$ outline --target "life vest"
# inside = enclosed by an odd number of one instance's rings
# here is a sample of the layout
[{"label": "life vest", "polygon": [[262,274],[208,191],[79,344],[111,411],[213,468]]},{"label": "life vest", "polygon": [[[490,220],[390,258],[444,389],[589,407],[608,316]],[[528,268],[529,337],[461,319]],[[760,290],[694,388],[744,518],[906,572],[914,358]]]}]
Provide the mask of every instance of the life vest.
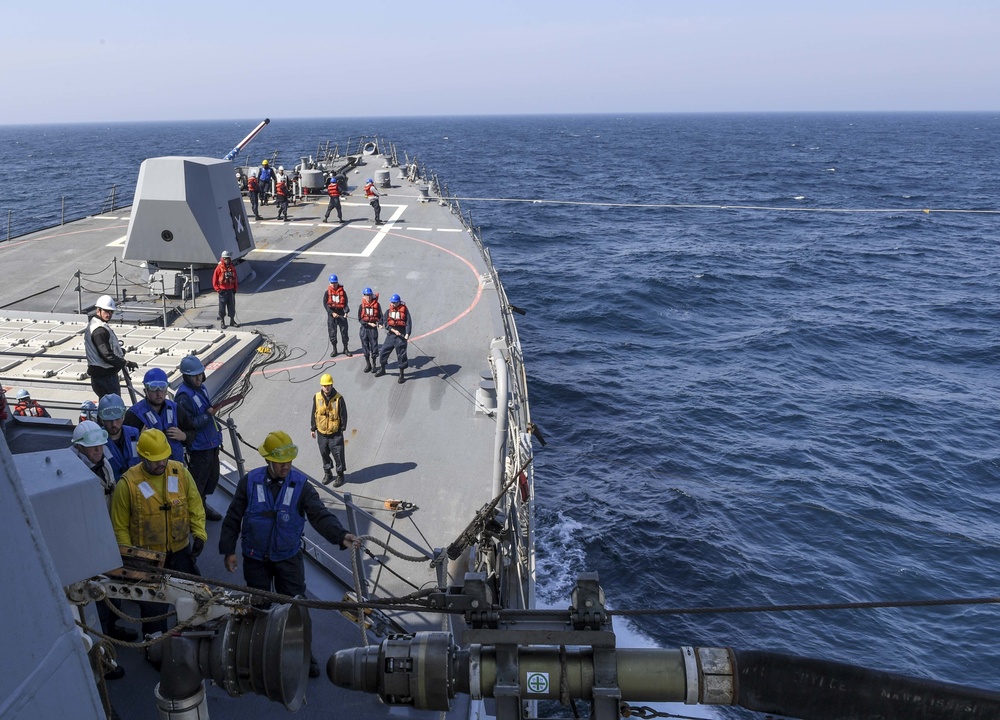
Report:
[{"label": "life vest", "polygon": [[378,294],[371,296],[364,296],[359,307],[359,321],[367,323],[376,323],[380,322],[382,317],[380,305],[378,301]]},{"label": "life vest", "polygon": [[259,560],[281,561],[293,557],[299,552],[306,518],[297,510],[304,485],[309,481],[304,474],[292,468],[275,497],[268,487],[266,468],[261,467],[250,471],[247,476],[247,505],[242,524],[242,550],[244,555]]},{"label": "life vest", "polygon": [[271,179],[272,171],[270,167],[262,166],[259,172],[258,176],[261,183],[266,185]]},{"label": "life vest", "polygon": [[223,259],[217,266],[213,274],[213,287],[217,292],[221,290],[238,290],[238,279],[235,271],[235,267],[232,262],[227,263]]},{"label": "life vest", "polygon": [[339,187],[339,181],[333,180],[327,185],[327,190],[328,194],[332,197],[338,197],[341,195]]},{"label": "life vest", "polygon": [[401,303],[395,309],[390,306],[386,316],[387,317],[386,322],[387,326],[395,328],[405,328],[407,323],[407,309],[405,304]]},{"label": "life vest", "polygon": [[[177,427],[177,411],[175,402],[166,398],[159,412],[155,411],[145,398],[131,407],[131,412],[142,421],[146,428],[161,430],[166,436],[166,431],[172,427]],[[170,458],[179,462],[184,462],[185,443],[167,437],[172,450]]]},{"label": "life vest", "polygon": [[141,463],[124,472],[119,482],[125,483],[130,496],[131,509],[128,529],[131,545],[161,552],[175,552],[188,546],[191,527],[188,503],[189,474],[181,463],[169,459],[164,475],[149,476]]},{"label": "life vest", "polygon": [[344,311],[347,304],[347,298],[346,289],[342,286],[335,288],[331,284],[327,290],[327,304],[329,308],[333,310]]},{"label": "life vest", "polygon": [[123,473],[141,461],[137,451],[137,444],[140,430],[132,426],[122,425],[122,434],[117,442],[109,438],[106,444],[109,464],[117,481]]},{"label": "life vest", "polygon": [[279,196],[286,197],[288,193],[287,192],[287,186],[286,181],[282,180],[277,182],[275,189],[275,194]]},{"label": "life vest", "polygon": [[117,357],[124,359],[124,353],[120,342],[110,326],[95,314],[89,321],[85,331],[85,348],[88,365],[115,371],[115,366],[105,361],[98,351],[92,337],[93,332],[103,326],[109,334],[109,345],[113,354]]},{"label": "life vest", "polygon": [[16,404],[13,410],[13,415],[18,416],[43,417],[50,417],[47,411],[35,400],[29,399],[20,401]]},{"label": "life vest", "polygon": [[326,435],[332,435],[341,432],[341,420],[339,414],[340,401],[341,395],[335,392],[328,400],[321,391],[316,393],[315,400],[315,421],[317,432]]},{"label": "life vest", "polygon": [[190,450],[201,450],[212,449],[220,446],[222,441],[222,434],[212,416],[206,414],[211,402],[207,390],[202,386],[196,390],[189,386],[186,382],[182,382],[175,394],[175,403],[182,396],[190,397],[191,403],[195,409],[195,417],[205,416],[209,419],[195,431],[195,435],[189,446]]},{"label": "life vest", "polygon": [[247,182],[247,188],[249,192],[258,192],[258,179],[254,176],[250,176]]},{"label": "life vest", "polygon": [[364,189],[366,197],[370,200],[374,199],[379,196],[374,189],[374,184],[368,182]]}]

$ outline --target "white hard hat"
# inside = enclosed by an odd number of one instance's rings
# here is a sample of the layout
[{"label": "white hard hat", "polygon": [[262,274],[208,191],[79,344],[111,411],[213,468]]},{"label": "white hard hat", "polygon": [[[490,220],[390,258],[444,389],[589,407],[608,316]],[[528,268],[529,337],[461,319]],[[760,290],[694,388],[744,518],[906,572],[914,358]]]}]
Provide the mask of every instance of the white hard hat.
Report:
[{"label": "white hard hat", "polygon": [[95,447],[103,445],[107,442],[108,436],[107,432],[95,422],[88,420],[84,420],[78,424],[73,433],[72,438],[72,444],[87,447]]},{"label": "white hard hat", "polygon": [[30,392],[26,389],[23,388],[18,390],[15,396],[16,400],[21,400],[26,399],[30,397]]},{"label": "white hard hat", "polygon": [[109,295],[104,295],[99,297],[95,304],[95,307],[113,312],[117,310],[115,300]]},{"label": "white hard hat", "polygon": [[278,172],[281,173],[285,172],[284,171],[283,165],[278,167]]}]

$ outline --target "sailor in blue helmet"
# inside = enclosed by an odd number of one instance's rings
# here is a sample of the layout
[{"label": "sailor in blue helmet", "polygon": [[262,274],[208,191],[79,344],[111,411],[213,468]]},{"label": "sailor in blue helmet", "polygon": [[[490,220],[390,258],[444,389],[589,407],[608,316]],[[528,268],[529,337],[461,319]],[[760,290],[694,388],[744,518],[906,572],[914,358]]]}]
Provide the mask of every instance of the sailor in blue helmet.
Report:
[{"label": "sailor in blue helmet", "polygon": [[364,189],[365,195],[374,211],[375,217],[375,224],[379,225],[383,224],[380,218],[380,194],[375,187],[373,179],[369,178],[366,182]]},{"label": "sailor in blue helmet", "polygon": [[[275,431],[268,434],[258,451],[267,463],[265,467],[253,469],[240,479],[220,531],[219,546],[227,571],[235,572],[238,566],[237,541],[242,534],[243,575],[245,584],[249,587],[291,596],[303,596],[306,590],[302,538],[306,520],[327,541],[342,548],[359,547],[358,539],[346,530],[338,519],[326,506],[308,477],[292,467],[292,461],[297,457],[298,449],[285,431]],[[316,678],[320,673],[315,658],[310,657],[309,677]]]},{"label": "sailor in blue helmet", "polygon": [[109,394],[101,398],[98,404],[98,423],[102,425],[108,436],[106,445],[108,460],[116,482],[124,472],[140,462],[137,450],[137,445],[139,434],[139,429],[124,424],[126,410],[124,402],[119,395]]},{"label": "sailor in blue helmet", "polygon": [[348,357],[352,357],[352,353],[348,348],[348,317],[349,309],[347,292],[336,274],[330,274],[329,279],[329,284],[323,295],[323,304],[326,311],[328,334],[332,349],[330,356],[334,358],[338,353],[338,329],[344,346],[344,354]]},{"label": "sailor in blue helmet", "polygon": [[160,368],[152,368],[145,373],[143,380],[145,397],[134,405],[126,412],[124,424],[136,428],[141,431],[145,429],[154,429],[162,431],[169,442],[171,450],[169,458],[184,464],[186,444],[189,440],[188,434],[179,427],[178,409],[174,401],[167,398],[168,380],[165,371]]},{"label": "sailor in blue helmet", "polygon": [[365,364],[364,372],[370,372],[377,364],[377,355],[379,350],[378,327],[383,323],[383,317],[377,294],[369,287],[365,287],[363,291],[363,297],[358,309],[358,317],[360,328],[360,337],[362,349],[365,356]]},{"label": "sailor in blue helmet", "polygon": [[408,340],[412,331],[412,316],[398,294],[393,294],[390,299],[390,308],[386,311],[384,324],[387,331],[380,353],[379,360],[380,367],[375,371],[374,376],[381,376],[385,374],[387,361],[390,354],[395,348],[399,371],[398,383],[405,383],[404,370],[408,367],[407,352]]},{"label": "sailor in blue helmet", "polygon": [[215,419],[216,409],[213,405],[208,391],[204,384],[206,378],[205,369],[201,361],[192,354],[182,358],[179,368],[184,380],[175,393],[175,400],[178,406],[180,427],[192,437],[188,446],[188,467],[202,498],[207,521],[217,521],[222,519],[222,515],[207,503],[207,497],[213,493],[218,484],[220,472],[220,452],[222,441],[222,434]]}]

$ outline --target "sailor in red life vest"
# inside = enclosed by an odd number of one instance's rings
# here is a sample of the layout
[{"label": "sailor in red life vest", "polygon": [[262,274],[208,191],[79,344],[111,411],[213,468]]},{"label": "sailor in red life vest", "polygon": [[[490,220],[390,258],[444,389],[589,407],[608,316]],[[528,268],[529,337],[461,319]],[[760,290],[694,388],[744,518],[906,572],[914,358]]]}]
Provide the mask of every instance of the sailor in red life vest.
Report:
[{"label": "sailor in red life vest", "polygon": [[368,178],[364,189],[365,195],[374,211],[375,215],[375,224],[378,225],[383,224],[380,218],[380,195],[375,188],[373,179]]},{"label": "sailor in red life vest", "polygon": [[323,219],[324,222],[328,222],[330,212],[335,209],[338,217],[339,222],[343,223],[342,211],[340,198],[342,193],[341,192],[339,178],[335,175],[330,178],[327,187],[327,191],[330,198],[329,204]]},{"label": "sailor in red life vest", "polygon": [[225,317],[228,311],[231,327],[239,327],[235,319],[235,297],[238,287],[238,278],[232,259],[230,251],[226,250],[222,252],[220,261],[213,274],[212,284],[214,290],[219,294],[219,307],[218,318],[222,328],[225,328]]},{"label": "sailor in red life vest", "polygon": [[344,345],[344,352],[347,357],[352,357],[352,353],[348,348],[348,317],[349,309],[347,291],[340,283],[336,274],[330,274],[329,279],[329,285],[323,296],[323,303],[327,313],[327,319],[328,333],[332,349],[330,356],[334,358],[338,353],[338,328]]},{"label": "sailor in red life vest", "polygon": [[247,190],[250,203],[254,218],[258,220],[262,219],[258,212],[259,202],[259,189],[260,185],[257,175],[257,169],[251,171],[247,181]]},{"label": "sailor in red life vest", "polygon": [[282,219],[289,222],[288,211],[288,205],[291,195],[291,189],[289,179],[284,173],[282,167],[279,167],[279,173],[275,179],[275,197],[278,210],[277,219]]},{"label": "sailor in red life vest", "polygon": [[377,364],[377,356],[379,349],[378,328],[383,322],[382,310],[378,301],[378,294],[373,292],[372,288],[366,287],[363,291],[363,298],[358,310],[358,318],[360,326],[360,338],[366,364],[364,372],[370,372]]},{"label": "sailor in red life vest", "polygon": [[15,396],[17,403],[13,409],[13,415],[24,417],[51,417],[47,410],[36,401],[31,398],[28,389],[19,389]]},{"label": "sailor in red life vest", "polygon": [[391,351],[395,349],[398,363],[399,373],[398,383],[405,383],[404,370],[408,366],[407,357],[407,350],[408,340],[412,330],[412,318],[407,307],[398,294],[393,294],[390,299],[390,306],[385,315],[385,325],[387,333],[380,352],[379,361],[380,366],[374,373],[375,377],[385,375],[387,361]]}]

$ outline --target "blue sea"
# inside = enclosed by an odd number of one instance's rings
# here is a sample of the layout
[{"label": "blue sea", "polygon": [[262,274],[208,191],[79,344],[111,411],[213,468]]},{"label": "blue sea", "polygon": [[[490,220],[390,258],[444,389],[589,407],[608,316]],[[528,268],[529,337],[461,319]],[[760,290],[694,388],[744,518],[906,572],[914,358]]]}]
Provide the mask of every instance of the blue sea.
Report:
[{"label": "blue sea", "polygon": [[[442,118],[273,121],[243,154],[256,164],[277,149],[286,167],[317,151],[319,143],[378,133],[439,174],[480,227],[513,303],[528,312],[518,320],[528,370],[532,413],[548,444],[536,450],[536,480],[540,602],[563,607],[578,572],[597,571],[613,609],[710,607],[1000,596],[1000,418],[1000,295],[1000,200],[1000,114],[759,114]],[[950,682],[1000,689],[999,606],[967,605],[941,608],[641,616],[627,623],[639,641],[658,646],[701,645],[770,650],[823,658]],[[0,213],[15,235],[95,210],[114,184],[129,198],[143,158],[177,153],[223,157],[261,118],[237,122],[0,127],[0,160],[8,178]]]}]

